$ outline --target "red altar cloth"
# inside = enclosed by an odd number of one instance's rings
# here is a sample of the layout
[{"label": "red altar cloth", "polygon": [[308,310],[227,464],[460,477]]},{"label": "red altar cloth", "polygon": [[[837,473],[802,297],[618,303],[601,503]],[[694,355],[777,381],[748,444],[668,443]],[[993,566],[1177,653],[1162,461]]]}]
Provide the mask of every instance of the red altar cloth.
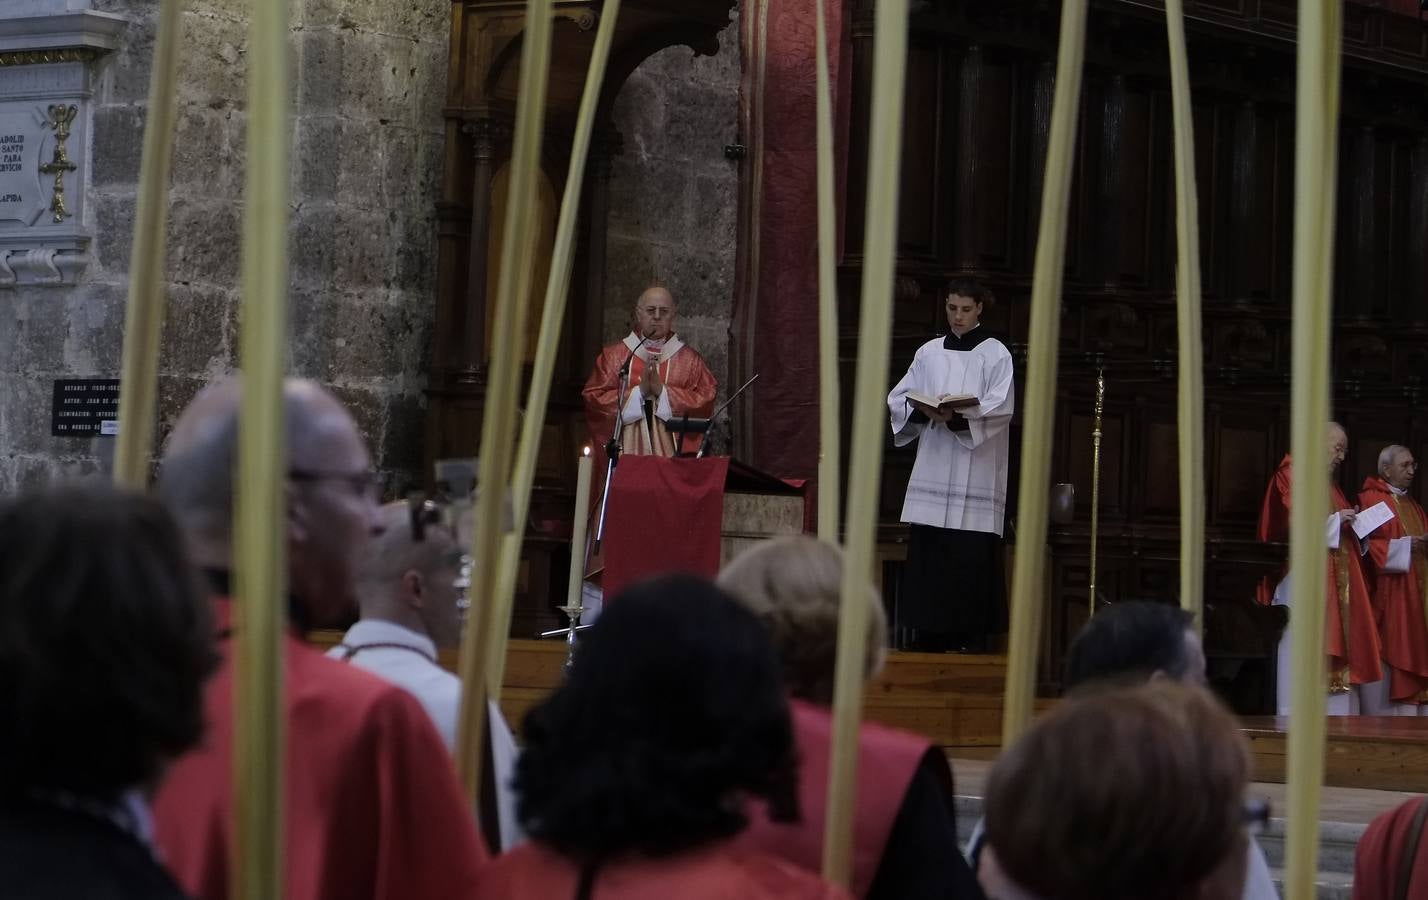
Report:
[{"label": "red altar cloth", "polygon": [[608,600],[634,582],[659,574],[681,572],[712,578],[717,574],[720,562],[724,488],[729,466],[728,457],[699,459],[622,455],[616,468],[610,491],[602,550],[604,554],[603,593]]}]

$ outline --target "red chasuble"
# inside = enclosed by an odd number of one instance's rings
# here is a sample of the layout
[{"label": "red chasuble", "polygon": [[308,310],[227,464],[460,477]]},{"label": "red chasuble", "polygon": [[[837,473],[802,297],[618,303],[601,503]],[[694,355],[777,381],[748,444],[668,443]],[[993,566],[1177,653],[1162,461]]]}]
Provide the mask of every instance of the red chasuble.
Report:
[{"label": "red chasuble", "polygon": [[[1326,604],[1325,636],[1330,693],[1345,693],[1351,684],[1369,684],[1381,679],[1381,650],[1375,618],[1361,562],[1358,541],[1350,525],[1342,524],[1338,550],[1326,550]],[[1292,473],[1290,456],[1286,454],[1270,482],[1262,506],[1258,532],[1259,541],[1288,541]],[[1331,506],[1333,510],[1353,509],[1338,485],[1331,484]]]},{"label": "red chasuble", "polygon": [[[617,416],[624,409],[632,394],[640,390],[649,355],[643,347],[632,358],[627,392],[619,398],[619,371],[639,340],[632,334],[623,341],[603,349],[583,390],[587,424],[599,467],[604,465],[604,445],[610,439]],[[659,365],[659,372],[667,398],[667,409],[672,416],[708,417],[713,411],[717,382],[700,355],[691,348],[680,343],[676,335],[666,343]],[[685,435],[683,447],[676,448],[674,439],[657,414],[658,402],[651,402],[651,414],[624,426],[623,452],[643,455],[674,456],[677,450],[688,453],[697,452],[701,438],[699,434]]]},{"label": "red chasuble", "polygon": [[[772,855],[726,841],[666,858],[640,858],[609,862],[597,869],[590,900],[847,900],[848,894],[823,882],[820,878]],[[479,873],[479,886],[473,900],[516,900],[520,898],[548,898],[552,900],[568,900],[575,897],[580,875],[577,864],[541,844],[531,843],[520,846],[494,860]]]},{"label": "red chasuble", "polygon": [[[284,637],[286,722],[284,854],[286,897],[299,900],[466,900],[472,896],[477,870],[487,854],[441,738],[415,697],[367,672],[329,658],[290,634]],[[233,669],[226,640],[222,666],[206,687],[204,707],[209,729],[201,746],[178,760],[169,771],[154,804],[156,837],[163,861],[188,893],[201,900],[223,900],[229,893],[232,833]],[[230,617],[229,600],[218,600],[217,616],[225,626]]]},{"label": "red chasuble", "polygon": [[[853,850],[852,894],[863,898],[871,887],[907,789],[921,761],[932,748],[926,738],[863,721],[860,727]],[[799,805],[802,819],[797,823],[775,823],[769,820],[761,804],[751,817],[751,824],[741,837],[747,844],[777,854],[812,872],[821,872],[831,740],[832,716],[829,710],[795,698],[790,704],[800,763]]]},{"label": "red chasuble", "polygon": [[1363,510],[1383,501],[1394,514],[1394,518],[1377,528],[1368,537],[1369,553],[1375,565],[1372,581],[1372,595],[1383,644],[1383,657],[1390,669],[1390,698],[1399,703],[1428,703],[1428,625],[1423,600],[1428,578],[1428,562],[1422,552],[1413,551],[1409,572],[1384,572],[1392,540],[1425,534],[1428,524],[1423,508],[1409,496],[1395,493],[1381,477],[1371,475],[1365,481],[1358,499]]}]

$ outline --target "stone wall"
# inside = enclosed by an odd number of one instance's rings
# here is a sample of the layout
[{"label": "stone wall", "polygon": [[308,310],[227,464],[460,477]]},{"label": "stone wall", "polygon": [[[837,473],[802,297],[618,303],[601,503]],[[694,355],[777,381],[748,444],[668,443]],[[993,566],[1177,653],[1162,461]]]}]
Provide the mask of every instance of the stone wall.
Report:
[{"label": "stone wall", "polygon": [[736,20],[720,34],[720,53],[711,57],[696,57],[688,47],[670,47],[649,58],[630,76],[613,105],[615,125],[623,140],[623,151],[612,166],[604,338],[608,344],[628,333],[633,302],[653,280],[668,285],[679,307],[678,332],[705,357],[721,385],[720,397],[727,395],[729,332],[733,308],[739,163],[724,157],[724,146],[737,143],[740,76],[739,28]]},{"label": "stone wall", "polygon": [[[352,407],[372,447],[375,463],[396,484],[414,477],[421,460],[423,371],[427,368],[434,304],[435,236],[433,206],[439,174],[450,0],[294,0],[290,59],[294,84],[291,296],[293,372],[327,382]],[[93,262],[79,286],[0,288],[0,493],[101,467],[110,440],[52,438],[49,432],[51,383],[58,377],[118,377],[138,174],[157,6],[152,0],[93,0],[95,9],[123,14],[132,20],[119,51],[106,58],[94,103],[92,170],[87,223],[95,233]],[[184,44],[168,244],[169,304],[161,363],[161,432],[199,387],[235,367],[238,350],[239,253],[246,109],[245,78],[247,4],[239,0],[190,0],[184,6]]]}]

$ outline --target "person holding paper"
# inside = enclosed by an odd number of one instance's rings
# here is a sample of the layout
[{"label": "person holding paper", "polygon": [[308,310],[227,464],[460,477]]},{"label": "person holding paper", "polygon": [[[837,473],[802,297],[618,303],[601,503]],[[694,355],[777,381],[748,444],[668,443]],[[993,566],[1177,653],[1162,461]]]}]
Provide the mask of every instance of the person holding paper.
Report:
[{"label": "person holding paper", "polygon": [[1364,521],[1380,508],[1389,517],[1367,534],[1367,544],[1375,569],[1371,584],[1375,611],[1379,619],[1384,661],[1388,669],[1388,694],[1393,704],[1393,715],[1428,715],[1428,622],[1425,618],[1423,598],[1428,565],[1423,544],[1428,540],[1428,519],[1422,506],[1406,493],[1416,473],[1416,461],[1408,448],[1392,444],[1380,452],[1377,475],[1367,477],[1358,498],[1364,511],[1359,518],[1361,534]]},{"label": "person holding paper", "polygon": [[[1331,480],[1331,511],[1326,527],[1325,646],[1328,659],[1328,715],[1358,715],[1363,699],[1369,702],[1368,714],[1380,713],[1375,698],[1382,678],[1380,641],[1361,561],[1363,550],[1352,528],[1357,514],[1333,477],[1346,455],[1347,437],[1342,425],[1330,423],[1328,437],[1328,474]],[[1286,454],[1271,480],[1263,501],[1258,532],[1259,541],[1288,542],[1293,474],[1290,455]],[[1289,715],[1291,680],[1290,653],[1290,629],[1286,627],[1278,653],[1277,715]],[[1290,606],[1290,581],[1287,569],[1273,591],[1272,604]]]},{"label": "person holding paper", "polygon": [[918,441],[917,454],[905,496],[901,520],[909,525],[908,555],[898,596],[896,619],[900,647],[927,650],[986,650],[991,636],[1005,630],[1005,580],[1001,544],[1004,523],[1009,453],[1009,428],[1014,406],[1013,360],[1005,345],[979,325],[985,304],[994,302],[991,291],[974,281],[953,280],[944,291],[948,333],[923,344],[888,399],[894,444],[899,447]]},{"label": "person holding paper", "polygon": [[[706,417],[712,413],[718,383],[700,355],[681,341],[675,330],[677,311],[672,294],[664,287],[655,286],[645,290],[634,307],[634,329],[622,341],[603,348],[582,391],[587,424],[602,467],[603,449],[618,418],[623,434],[622,452],[643,455],[674,456],[681,451],[694,453],[702,436],[687,433],[681,448],[669,428],[670,420],[679,416]],[[621,396],[621,370],[629,366]]]}]

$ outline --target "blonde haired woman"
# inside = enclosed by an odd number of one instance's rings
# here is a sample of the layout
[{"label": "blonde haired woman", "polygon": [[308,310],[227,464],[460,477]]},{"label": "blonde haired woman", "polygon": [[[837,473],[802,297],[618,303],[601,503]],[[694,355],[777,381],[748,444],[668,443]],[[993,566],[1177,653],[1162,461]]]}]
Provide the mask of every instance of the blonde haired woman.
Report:
[{"label": "blonde haired woman", "polygon": [[[717,583],[757,616],[773,637],[790,695],[796,741],[801,761],[799,793],[802,821],[795,824],[780,824],[756,814],[743,838],[814,871],[820,868],[831,729],[831,702],[843,563],[839,548],[803,535],[765,541],[736,558],[721,573]],[[981,898],[982,894],[964,859],[957,853],[952,772],[944,754],[920,736],[866,722],[861,725],[852,889],[855,896],[872,899]],[[870,680],[882,669],[888,628],[879,593],[869,585],[866,610],[870,621],[866,674]]]}]

